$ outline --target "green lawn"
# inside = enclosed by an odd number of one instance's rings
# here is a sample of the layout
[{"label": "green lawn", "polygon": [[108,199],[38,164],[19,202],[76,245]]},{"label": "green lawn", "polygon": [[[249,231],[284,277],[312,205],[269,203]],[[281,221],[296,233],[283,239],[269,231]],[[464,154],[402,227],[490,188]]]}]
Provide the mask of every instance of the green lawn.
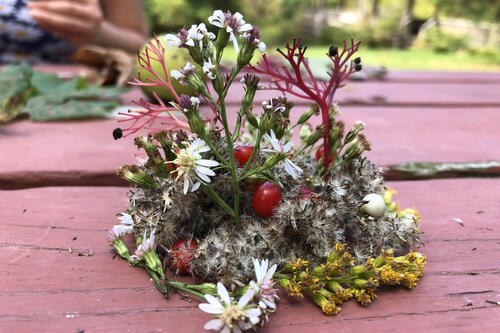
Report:
[{"label": "green lawn", "polygon": [[[451,54],[437,53],[425,50],[374,49],[365,49],[361,47],[358,54],[362,59],[363,64],[367,65],[378,66],[382,65],[389,69],[425,70],[446,71],[500,71],[500,56],[473,55],[467,52],[460,52]],[[325,54],[328,48],[327,46],[313,46],[308,48],[306,55],[311,59],[323,59],[327,61]],[[226,48],[223,60],[230,61],[235,59],[234,49],[230,48]]]}]

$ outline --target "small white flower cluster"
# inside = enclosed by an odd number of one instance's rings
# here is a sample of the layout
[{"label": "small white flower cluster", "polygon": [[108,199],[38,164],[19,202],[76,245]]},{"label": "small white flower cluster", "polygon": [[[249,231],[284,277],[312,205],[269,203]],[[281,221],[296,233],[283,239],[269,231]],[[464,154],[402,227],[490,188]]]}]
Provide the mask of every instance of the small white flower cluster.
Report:
[{"label": "small white flower cluster", "polygon": [[237,53],[239,52],[238,43],[234,33],[240,33],[252,30],[252,25],[246,23],[243,19],[243,15],[238,12],[232,15],[229,12],[225,13],[221,10],[215,10],[208,20],[211,24],[220,28],[226,29],[230,36],[229,38],[233,43],[233,45]]},{"label": "small white flower cluster", "polygon": [[184,79],[189,75],[194,72],[196,72],[196,68],[192,63],[188,62],[187,62],[181,70],[171,70],[171,76],[179,81],[179,82],[184,85],[188,85],[187,84]]},{"label": "small white flower cluster", "polygon": [[207,294],[203,297],[210,303],[203,303],[198,306],[204,312],[215,315],[217,318],[209,321],[203,326],[207,330],[215,330],[224,333],[239,333],[243,330],[248,330],[254,328],[260,323],[268,320],[268,313],[273,312],[276,308],[275,299],[279,299],[272,278],[277,268],[276,264],[268,268],[268,259],[261,261],[253,258],[254,267],[257,281],[250,281],[250,287],[246,293],[237,300],[231,298],[227,290],[221,282],[216,285],[219,298]]},{"label": "small white flower cluster", "polygon": [[211,183],[209,176],[215,176],[215,172],[209,168],[220,165],[217,161],[202,158],[201,153],[210,151],[210,149],[207,145],[206,142],[199,138],[198,138],[191,142],[186,142],[186,147],[178,150],[176,159],[172,161],[177,167],[173,172],[177,172],[178,174],[176,180],[182,178],[184,182],[183,189],[184,194],[186,194],[191,186],[191,192],[195,191],[200,187],[201,183]]},{"label": "small white flower cluster", "polygon": [[[281,143],[277,138],[273,130],[271,129],[270,134],[265,134],[264,137],[272,146],[272,148],[261,149],[265,152],[273,152],[283,154],[288,154],[291,150],[293,146],[293,142],[289,142],[285,144]],[[302,174],[303,170],[292,162],[288,157],[284,161],[284,167],[286,172],[295,179],[296,179]]]},{"label": "small white flower cluster", "polygon": [[215,35],[207,30],[206,26],[203,22],[198,25],[192,25],[189,30],[182,29],[177,35],[170,34],[165,35],[164,40],[167,49],[171,48],[175,46],[180,47],[186,47],[184,46],[194,47],[197,41],[201,50],[203,47],[203,42],[206,38],[206,40],[211,41],[215,39]]},{"label": "small white flower cluster", "polygon": [[209,79],[214,80],[216,77],[215,73],[216,67],[212,62],[213,61],[209,58],[207,58],[203,65],[203,71],[207,76]]},{"label": "small white flower cluster", "polygon": [[121,213],[121,215],[117,218],[120,220],[120,224],[116,225],[113,226],[111,230],[109,230],[108,235],[108,241],[112,242],[114,240],[120,238],[122,238],[125,234],[132,233],[134,223],[132,218],[130,214],[125,213]]},{"label": "small white flower cluster", "polygon": [[135,255],[131,256],[131,259],[137,260],[137,261],[141,260],[148,251],[155,251],[156,246],[155,241],[155,237],[156,229],[153,229],[150,233],[149,237],[146,237],[147,232],[144,232],[142,241],[139,245],[136,250]]}]

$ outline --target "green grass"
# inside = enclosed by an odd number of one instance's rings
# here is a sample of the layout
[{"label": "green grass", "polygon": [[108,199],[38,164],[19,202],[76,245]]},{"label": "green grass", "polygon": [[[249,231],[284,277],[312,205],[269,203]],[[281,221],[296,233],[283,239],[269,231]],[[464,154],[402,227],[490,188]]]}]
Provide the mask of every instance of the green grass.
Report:
[{"label": "green grass", "polygon": [[[500,55],[472,54],[468,52],[446,53],[437,53],[426,50],[410,50],[388,49],[365,49],[361,47],[358,54],[362,59],[363,65],[378,66],[384,66],[389,69],[421,70],[444,71],[500,71]],[[313,46],[308,48],[306,54],[309,59],[327,59],[325,55],[328,47],[324,46]],[[230,61],[236,58],[233,48],[227,48],[223,57],[225,61]]]}]

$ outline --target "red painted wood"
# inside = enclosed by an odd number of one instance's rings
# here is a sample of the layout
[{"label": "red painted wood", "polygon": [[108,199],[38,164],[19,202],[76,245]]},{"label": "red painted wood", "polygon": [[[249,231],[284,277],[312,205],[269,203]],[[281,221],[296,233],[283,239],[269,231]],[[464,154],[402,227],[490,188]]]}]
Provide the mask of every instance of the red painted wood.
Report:
[{"label": "red painted wood", "polygon": [[402,70],[389,70],[384,80],[384,81],[395,82],[399,82],[420,83],[424,84],[431,83],[441,83],[445,84],[450,83],[460,83],[467,84],[471,83],[492,84],[500,84],[500,73],[496,72],[462,72],[456,71],[452,72],[436,71],[424,71]]},{"label": "red painted wood", "polygon": [[[133,145],[133,136],[118,140],[112,139],[112,130],[120,124],[114,119],[105,120],[35,123],[25,120],[6,125],[0,128],[0,153],[10,158],[3,158],[0,163],[0,188],[7,188],[24,183],[24,186],[57,185],[118,185],[119,181],[114,175],[119,165],[135,163],[137,157],[141,158],[145,155]],[[387,166],[407,162],[466,162],[492,160],[500,160],[500,133],[496,127],[500,120],[500,114],[497,108],[452,108],[348,107],[341,107],[340,119],[346,122],[348,129],[359,119],[367,124],[365,132],[367,137],[372,143],[372,150],[364,154],[378,166]],[[307,107],[296,106],[291,117],[294,122]],[[236,110],[232,106],[229,110],[230,123],[234,123]],[[317,117],[310,122],[318,125],[321,119]],[[255,113],[260,114],[260,110],[256,108]]]},{"label": "red painted wood", "polygon": [[[203,323],[211,318],[197,309],[197,300],[190,303],[173,296],[168,302],[157,292],[143,270],[129,267],[122,259],[114,258],[105,241],[107,229],[117,222],[115,215],[126,208],[126,188],[56,187],[0,192],[0,248],[0,331],[15,332],[50,331],[55,332],[75,332],[78,328],[90,332],[124,332],[166,331],[201,332]],[[421,249],[428,257],[426,275],[414,291],[395,288],[380,291],[378,299],[366,309],[351,302],[344,305],[342,313],[335,317],[324,317],[319,310],[308,302],[300,302],[283,297],[278,312],[272,316],[269,325],[260,332],[300,332],[312,330],[319,332],[341,332],[360,331],[381,332],[390,329],[400,332],[468,332],[473,331],[494,332],[498,329],[497,306],[484,302],[488,300],[500,301],[498,280],[500,257],[500,179],[458,179],[411,182],[393,182],[388,184],[398,190],[402,207],[416,207],[423,217],[422,228],[427,246]],[[95,255],[88,257],[69,253],[66,249],[71,245],[78,249],[92,249]],[[456,217],[462,218],[464,227],[452,220]]]},{"label": "red painted wood", "polygon": [[[436,83],[419,84],[399,82],[371,81],[361,81],[359,82],[349,81],[345,87],[338,91],[334,100],[341,105],[369,105],[416,106],[494,106],[496,107],[500,105],[500,96],[498,92],[500,89],[500,82],[485,85],[478,83],[462,84],[464,83],[450,83],[446,84]],[[239,104],[243,93],[243,87],[235,83],[230,89],[227,99],[227,103],[234,104]],[[279,91],[272,91],[264,90],[257,92],[255,101],[258,102],[274,97],[280,96]],[[310,104],[311,102],[306,100],[290,97],[298,104]]]}]

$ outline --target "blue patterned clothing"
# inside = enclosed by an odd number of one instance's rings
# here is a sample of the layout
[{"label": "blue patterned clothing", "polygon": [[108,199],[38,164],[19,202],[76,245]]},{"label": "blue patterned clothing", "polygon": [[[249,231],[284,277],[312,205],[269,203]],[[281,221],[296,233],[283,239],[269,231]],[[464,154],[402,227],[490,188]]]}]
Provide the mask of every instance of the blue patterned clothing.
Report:
[{"label": "blue patterned clothing", "polygon": [[35,20],[30,16],[26,5],[29,0],[0,0],[0,63],[10,63],[27,62],[31,64],[46,63],[66,63],[70,62],[69,57],[75,50],[74,45],[55,36],[41,29]]}]

